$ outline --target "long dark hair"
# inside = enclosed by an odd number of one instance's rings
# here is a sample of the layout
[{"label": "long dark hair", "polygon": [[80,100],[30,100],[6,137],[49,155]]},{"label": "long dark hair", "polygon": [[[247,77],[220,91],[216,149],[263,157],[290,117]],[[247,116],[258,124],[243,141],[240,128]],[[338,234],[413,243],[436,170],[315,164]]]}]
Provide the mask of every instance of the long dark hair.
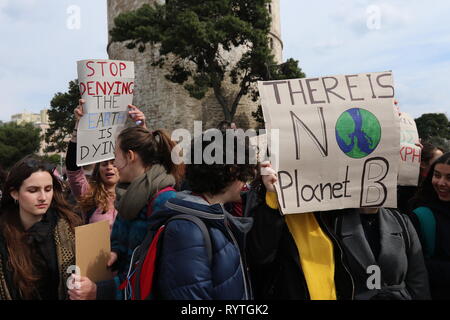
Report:
[{"label": "long dark hair", "polygon": [[131,127],[122,131],[118,137],[119,145],[120,149],[126,153],[129,150],[136,152],[140,157],[145,167],[148,167],[155,164],[159,164],[165,167],[167,173],[172,174],[175,178],[178,186],[180,185],[184,175],[184,164],[175,164],[172,160],[171,155],[172,149],[176,146],[175,142],[171,140],[167,133],[163,130],[156,130],[151,132],[147,129],[140,127]]},{"label": "long dark hair", "polygon": [[54,167],[46,162],[40,156],[30,155],[16,163],[10,171],[6,179],[3,191],[3,196],[1,200],[0,219],[0,224],[5,240],[8,253],[8,263],[13,271],[13,280],[14,284],[20,291],[22,298],[27,299],[32,298],[36,288],[36,284],[40,279],[32,263],[31,254],[31,249],[26,241],[26,231],[21,222],[19,211],[19,206],[11,195],[11,191],[19,191],[24,181],[29,178],[32,174],[40,171],[47,172],[51,175],[53,184],[53,198],[49,210],[55,210],[61,218],[65,218],[72,229],[81,224],[81,218],[71,211],[69,206],[64,197],[63,190],[60,181],[53,174]]},{"label": "long dark hair", "polygon": [[413,209],[423,205],[427,205],[429,206],[438,203],[440,201],[436,192],[433,187],[432,182],[433,177],[435,168],[437,164],[445,164],[450,165],[450,152],[447,152],[435,161],[431,166],[426,177],[412,201],[411,200],[412,208]]}]

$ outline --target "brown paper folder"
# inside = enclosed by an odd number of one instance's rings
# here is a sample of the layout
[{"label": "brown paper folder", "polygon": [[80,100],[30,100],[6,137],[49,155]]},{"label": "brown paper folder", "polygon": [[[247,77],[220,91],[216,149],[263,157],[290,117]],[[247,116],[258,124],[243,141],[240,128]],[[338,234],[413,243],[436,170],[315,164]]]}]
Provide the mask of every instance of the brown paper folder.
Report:
[{"label": "brown paper folder", "polygon": [[107,263],[109,259],[111,250],[110,241],[110,230],[108,220],[99,222],[75,228],[76,246],[76,265],[81,269],[81,276],[87,277],[94,282],[109,280],[113,278],[112,272],[107,267]]}]

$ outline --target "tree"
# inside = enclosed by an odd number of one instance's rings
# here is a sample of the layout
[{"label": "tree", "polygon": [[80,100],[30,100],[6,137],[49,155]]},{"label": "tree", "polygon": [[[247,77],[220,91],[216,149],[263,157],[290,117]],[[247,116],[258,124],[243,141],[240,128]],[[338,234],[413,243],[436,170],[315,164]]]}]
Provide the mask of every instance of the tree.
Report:
[{"label": "tree", "polygon": [[57,166],[61,164],[64,159],[58,154],[54,154],[50,155],[45,155],[44,158],[46,161]]},{"label": "tree", "polygon": [[56,93],[50,103],[51,107],[48,112],[50,128],[46,131],[45,140],[48,145],[44,152],[65,152],[67,148],[66,138],[73,130],[75,123],[75,119],[73,115],[74,111],[78,104],[80,97],[78,82],[77,80],[69,81],[69,91],[65,93]]},{"label": "tree", "polygon": [[19,160],[28,155],[38,152],[41,140],[40,133],[40,129],[35,127],[30,123],[19,125],[13,122],[9,123],[3,124],[0,127],[0,164],[5,168],[9,168]]},{"label": "tree", "polygon": [[[193,98],[202,99],[210,88],[221,106],[227,121],[233,121],[241,98],[255,90],[254,82],[267,79],[270,68],[276,64],[270,48],[268,35],[270,30],[271,20],[267,7],[271,0],[171,0],[162,5],[144,5],[138,10],[120,14],[115,20],[115,26],[111,32],[112,42],[127,42],[127,48],[132,49],[137,47],[141,53],[146,50],[146,44],[160,44],[159,49],[162,58],[152,64],[162,67],[169,64],[167,79],[183,86]],[[238,47],[244,48],[245,52],[237,63],[233,65],[223,57],[225,53],[233,51]],[[237,84],[239,89],[231,98],[222,85],[228,76],[233,83]]]},{"label": "tree", "polygon": [[427,114],[424,114],[420,117],[415,120],[419,135],[420,139],[429,140],[434,137],[442,138],[448,140],[450,139],[450,123],[446,115],[442,113],[431,113]]},{"label": "tree", "polygon": [[[298,61],[291,58],[284,63],[279,65],[272,66],[268,75],[269,78],[263,80],[277,80],[292,79],[305,78],[305,74],[298,65]],[[252,113],[252,115],[255,119],[260,125],[262,127],[264,127],[264,121],[262,107],[263,106],[259,105],[257,111]]]}]

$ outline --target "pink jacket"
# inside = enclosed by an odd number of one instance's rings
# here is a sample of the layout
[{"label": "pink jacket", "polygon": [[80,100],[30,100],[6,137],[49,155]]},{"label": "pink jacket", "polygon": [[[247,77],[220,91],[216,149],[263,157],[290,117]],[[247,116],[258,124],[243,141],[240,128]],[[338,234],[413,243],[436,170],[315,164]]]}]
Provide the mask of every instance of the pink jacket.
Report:
[{"label": "pink jacket", "polygon": [[[84,173],[83,169],[75,171],[67,171],[68,180],[72,191],[74,195],[77,200],[87,192],[89,188],[89,184],[87,179]],[[118,213],[114,206],[114,199],[110,199],[108,204],[109,210],[103,214],[103,209],[97,208],[89,220],[89,223],[93,223],[102,221],[107,220],[109,221],[110,229],[111,231],[114,222]]]}]

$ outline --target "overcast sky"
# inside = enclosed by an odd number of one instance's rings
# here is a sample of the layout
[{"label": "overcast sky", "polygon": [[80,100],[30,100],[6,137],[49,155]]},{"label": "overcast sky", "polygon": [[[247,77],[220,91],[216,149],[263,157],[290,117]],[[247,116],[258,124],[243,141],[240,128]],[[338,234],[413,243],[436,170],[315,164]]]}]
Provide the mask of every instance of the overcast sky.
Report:
[{"label": "overcast sky", "polygon": [[[315,1],[281,0],[282,36],[284,43],[284,58],[296,58],[308,77],[392,70],[401,110],[417,117],[423,113],[436,112],[450,112],[450,82],[447,78],[450,73],[450,0],[425,1],[421,0],[321,0]],[[0,85],[2,96],[0,103],[0,120],[9,121],[11,115],[25,110],[36,112],[47,107],[55,93],[67,91],[69,81],[76,78],[76,61],[89,58],[107,58],[106,48],[107,40],[106,0],[0,0],[0,37],[2,41],[0,53]],[[81,21],[79,25],[72,19],[79,8]]]}]

